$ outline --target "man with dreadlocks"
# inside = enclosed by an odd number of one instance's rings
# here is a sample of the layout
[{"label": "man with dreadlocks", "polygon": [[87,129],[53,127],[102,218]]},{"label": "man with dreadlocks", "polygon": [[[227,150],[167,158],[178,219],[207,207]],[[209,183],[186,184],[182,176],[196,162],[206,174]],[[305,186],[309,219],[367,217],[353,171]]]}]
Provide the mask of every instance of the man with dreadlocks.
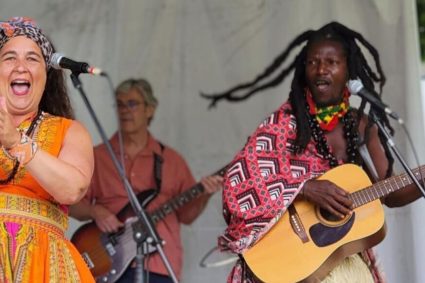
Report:
[{"label": "man with dreadlocks", "polygon": [[[359,78],[368,89],[374,89],[374,83],[380,83],[381,92],[385,81],[377,50],[358,33],[336,22],[332,22],[315,31],[311,30],[304,32],[293,41],[284,52],[277,57],[271,65],[252,82],[239,85],[222,94],[203,95],[212,100],[212,106],[222,99],[233,101],[243,100],[258,92],[279,85],[293,69],[294,75],[288,101],[261,123],[242,150],[234,158],[226,173],[223,197],[224,217],[228,225],[224,235],[219,238],[219,243],[223,250],[230,250],[241,255],[254,246],[287,211],[295,200],[304,199],[341,219],[353,212],[353,203],[347,191],[328,180],[317,178],[332,168],[345,163],[353,163],[362,166],[372,178],[374,170],[379,181],[391,176],[393,160],[383,137],[376,126],[364,112],[366,102],[362,101],[358,110],[349,105],[350,94],[346,86],[347,80]],[[378,271],[372,251],[368,249],[341,259],[322,282],[383,282],[382,276]],[[419,198],[421,194],[413,184],[381,198],[381,202],[389,207],[403,206]],[[259,280],[241,258],[228,277],[228,282],[255,282]],[[270,80],[270,76],[284,63],[292,49],[307,42],[290,65]],[[359,42],[367,49],[374,59],[377,72],[373,71],[359,47]],[[394,133],[384,112],[371,106],[372,110],[389,129]],[[360,153],[360,148],[366,148],[371,160],[368,164]],[[286,282],[283,265],[282,282]],[[246,94],[241,96],[235,96],[236,92]],[[282,254],[277,258],[287,256],[291,254]],[[300,262],[299,268],[304,268]]]}]

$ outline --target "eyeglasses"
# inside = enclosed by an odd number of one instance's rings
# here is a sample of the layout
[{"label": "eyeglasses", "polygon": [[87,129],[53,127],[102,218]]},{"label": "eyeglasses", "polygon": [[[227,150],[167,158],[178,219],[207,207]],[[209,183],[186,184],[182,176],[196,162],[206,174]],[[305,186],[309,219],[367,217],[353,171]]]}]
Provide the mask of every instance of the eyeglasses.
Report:
[{"label": "eyeglasses", "polygon": [[125,109],[134,110],[140,105],[145,103],[135,100],[130,100],[125,103],[124,103],[120,101],[117,102],[117,108],[121,110]]}]

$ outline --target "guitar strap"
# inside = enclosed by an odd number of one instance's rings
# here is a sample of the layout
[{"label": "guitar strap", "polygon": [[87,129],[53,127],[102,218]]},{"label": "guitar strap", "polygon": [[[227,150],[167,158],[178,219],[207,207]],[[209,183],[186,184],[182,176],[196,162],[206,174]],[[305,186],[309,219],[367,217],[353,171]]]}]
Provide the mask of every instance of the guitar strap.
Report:
[{"label": "guitar strap", "polygon": [[162,181],[162,166],[163,160],[162,155],[165,147],[160,141],[159,143],[161,150],[161,155],[159,155],[155,153],[154,154],[154,176],[156,188],[156,194],[160,194],[159,193],[161,189]]}]

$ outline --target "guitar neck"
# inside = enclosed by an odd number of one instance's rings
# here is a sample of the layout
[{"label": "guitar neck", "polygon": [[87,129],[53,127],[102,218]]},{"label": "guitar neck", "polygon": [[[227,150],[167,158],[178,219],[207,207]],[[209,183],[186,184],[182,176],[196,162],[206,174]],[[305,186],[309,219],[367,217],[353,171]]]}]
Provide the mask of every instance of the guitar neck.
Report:
[{"label": "guitar neck", "polygon": [[[173,198],[168,201],[160,207],[152,212],[150,215],[151,219],[154,224],[165,218],[169,214],[173,212],[191,201],[197,198],[203,194],[205,190],[204,186],[199,182],[192,187],[188,190]],[[221,169],[212,175],[218,175],[223,176],[227,165]]]},{"label": "guitar neck", "polygon": [[197,183],[196,185],[176,197],[171,199],[164,204],[159,208],[155,210],[150,214],[152,222],[156,223],[163,219],[169,214],[183,206],[203,194],[205,189],[201,183]]},{"label": "guitar neck", "polygon": [[[359,207],[365,204],[375,200],[383,197],[389,194],[405,187],[413,183],[413,181],[407,173],[405,173],[400,175],[389,178],[378,182],[370,186],[363,189],[350,194],[349,198],[353,201],[354,207],[355,208]],[[422,166],[412,170],[413,173],[416,179],[421,180],[421,176],[424,175],[425,177],[425,172],[424,170],[425,166]]]}]

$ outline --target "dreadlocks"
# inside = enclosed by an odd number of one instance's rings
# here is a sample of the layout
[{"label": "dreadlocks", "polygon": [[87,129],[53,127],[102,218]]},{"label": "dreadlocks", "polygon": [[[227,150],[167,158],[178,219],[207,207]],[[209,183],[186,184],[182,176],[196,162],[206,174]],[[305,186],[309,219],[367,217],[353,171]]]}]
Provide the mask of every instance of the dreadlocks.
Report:
[{"label": "dreadlocks", "polygon": [[[222,93],[210,94],[206,94],[200,93],[203,97],[211,100],[210,108],[216,106],[217,102],[223,99],[233,102],[242,101],[259,92],[277,86],[294,70],[294,77],[291,84],[291,88],[289,98],[297,124],[298,125],[309,125],[309,116],[308,111],[305,106],[306,102],[304,91],[306,85],[305,70],[305,66],[307,51],[312,44],[316,42],[325,40],[337,42],[341,44],[345,53],[347,60],[349,79],[360,79],[367,89],[374,89],[374,83],[379,83],[379,95],[375,97],[380,100],[380,96],[386,79],[380,63],[379,55],[376,49],[360,34],[337,22],[332,22],[317,30],[310,30],[303,33],[294,39],[282,53],[278,55],[270,65],[251,82],[240,84]],[[295,143],[295,148],[297,153],[302,152],[306,147],[312,136],[312,131],[311,127],[297,127],[297,137]],[[390,165],[387,170],[387,177],[392,174],[393,159],[387,145],[383,134],[379,132],[379,137],[383,146]],[[288,66],[279,71],[279,69],[283,64],[293,49],[305,43],[300,52]],[[392,135],[394,132],[385,113],[381,110],[371,106],[371,108],[390,131]],[[375,62],[376,72],[372,70],[360,48],[358,43],[365,47],[372,56]],[[363,98],[356,116],[359,123],[364,112],[366,102]],[[369,131],[372,125],[371,119],[369,119],[365,132],[364,143],[368,141],[369,135]],[[358,123],[355,123],[356,127],[352,131],[358,133]],[[357,154],[358,156],[358,147],[356,147]]]}]

